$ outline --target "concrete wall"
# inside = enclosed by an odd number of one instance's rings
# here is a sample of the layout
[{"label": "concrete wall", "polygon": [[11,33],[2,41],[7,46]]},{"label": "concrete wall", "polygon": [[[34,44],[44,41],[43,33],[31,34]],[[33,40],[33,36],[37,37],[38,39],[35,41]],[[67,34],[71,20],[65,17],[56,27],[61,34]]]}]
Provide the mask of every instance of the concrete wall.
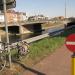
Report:
[{"label": "concrete wall", "polygon": [[28,25],[19,26],[19,33],[21,34],[30,33],[34,33],[41,32],[42,31],[42,27],[40,23],[36,24]]},{"label": "concrete wall", "polygon": [[19,26],[19,33],[22,34],[29,33],[33,33],[33,25],[27,25],[29,26],[25,25],[26,26],[22,25],[24,26]]}]

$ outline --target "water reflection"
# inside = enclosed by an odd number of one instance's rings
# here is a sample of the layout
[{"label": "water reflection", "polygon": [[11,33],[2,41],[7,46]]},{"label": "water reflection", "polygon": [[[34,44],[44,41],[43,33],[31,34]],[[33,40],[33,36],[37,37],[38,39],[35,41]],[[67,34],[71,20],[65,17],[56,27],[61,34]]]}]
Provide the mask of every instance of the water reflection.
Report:
[{"label": "water reflection", "polygon": [[[14,34],[10,35],[9,34],[9,39],[10,43],[13,43],[18,41],[27,39],[32,37],[37,36],[41,34],[41,32],[37,33],[30,33],[19,35]],[[6,42],[6,36],[4,34],[1,39],[2,39],[3,42]]]}]

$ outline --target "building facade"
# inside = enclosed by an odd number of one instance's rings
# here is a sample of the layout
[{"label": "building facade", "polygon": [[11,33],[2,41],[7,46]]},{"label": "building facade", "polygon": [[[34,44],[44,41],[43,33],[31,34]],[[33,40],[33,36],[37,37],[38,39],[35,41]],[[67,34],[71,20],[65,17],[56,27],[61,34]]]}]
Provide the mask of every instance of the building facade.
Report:
[{"label": "building facade", "polygon": [[30,21],[42,20],[48,20],[48,17],[46,17],[43,15],[34,15],[36,16],[31,16],[27,19]]},{"label": "building facade", "polygon": [[4,15],[2,14],[0,14],[0,23],[3,23],[4,21]]},{"label": "building facade", "polygon": [[[22,12],[17,12],[14,10],[7,10],[6,14],[7,18],[7,22],[9,23],[13,23],[22,22],[26,20],[27,20],[27,18],[26,13]],[[0,22],[4,22],[4,16],[1,12],[0,17]]]},{"label": "building facade", "polygon": [[17,14],[18,22],[22,22],[27,20],[28,19],[26,15],[26,13],[22,12],[16,12]]}]

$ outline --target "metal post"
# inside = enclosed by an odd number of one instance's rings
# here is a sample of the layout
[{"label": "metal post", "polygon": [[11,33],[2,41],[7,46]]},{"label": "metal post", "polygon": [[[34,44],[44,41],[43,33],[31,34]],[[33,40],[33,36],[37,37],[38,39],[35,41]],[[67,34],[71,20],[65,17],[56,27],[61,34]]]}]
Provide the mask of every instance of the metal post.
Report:
[{"label": "metal post", "polygon": [[[9,40],[8,31],[7,21],[6,12],[6,0],[3,0],[3,4],[4,12],[4,18],[5,24],[6,34],[6,38],[7,44],[9,44]],[[8,46],[9,59],[9,66],[11,69],[11,54],[9,45]]]},{"label": "metal post", "polygon": [[75,52],[72,56],[72,75],[75,75]]},{"label": "metal post", "polygon": [[66,17],[66,0],[65,1],[65,19]]}]

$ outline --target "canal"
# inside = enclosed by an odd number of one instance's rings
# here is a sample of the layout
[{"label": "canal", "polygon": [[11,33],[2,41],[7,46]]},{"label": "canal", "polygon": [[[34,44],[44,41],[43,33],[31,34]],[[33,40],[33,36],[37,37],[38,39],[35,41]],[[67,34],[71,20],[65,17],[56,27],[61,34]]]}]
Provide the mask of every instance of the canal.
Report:
[{"label": "canal", "polygon": [[[9,39],[10,43],[13,43],[18,42],[18,41],[27,39],[33,37],[43,34],[48,33],[52,33],[52,32],[65,28],[62,26],[58,26],[56,27],[48,28],[48,29],[40,31],[41,32],[35,33],[29,33],[21,35],[15,35],[17,34],[9,35]],[[1,39],[2,39],[3,42],[6,42],[6,36],[4,34]]]}]

